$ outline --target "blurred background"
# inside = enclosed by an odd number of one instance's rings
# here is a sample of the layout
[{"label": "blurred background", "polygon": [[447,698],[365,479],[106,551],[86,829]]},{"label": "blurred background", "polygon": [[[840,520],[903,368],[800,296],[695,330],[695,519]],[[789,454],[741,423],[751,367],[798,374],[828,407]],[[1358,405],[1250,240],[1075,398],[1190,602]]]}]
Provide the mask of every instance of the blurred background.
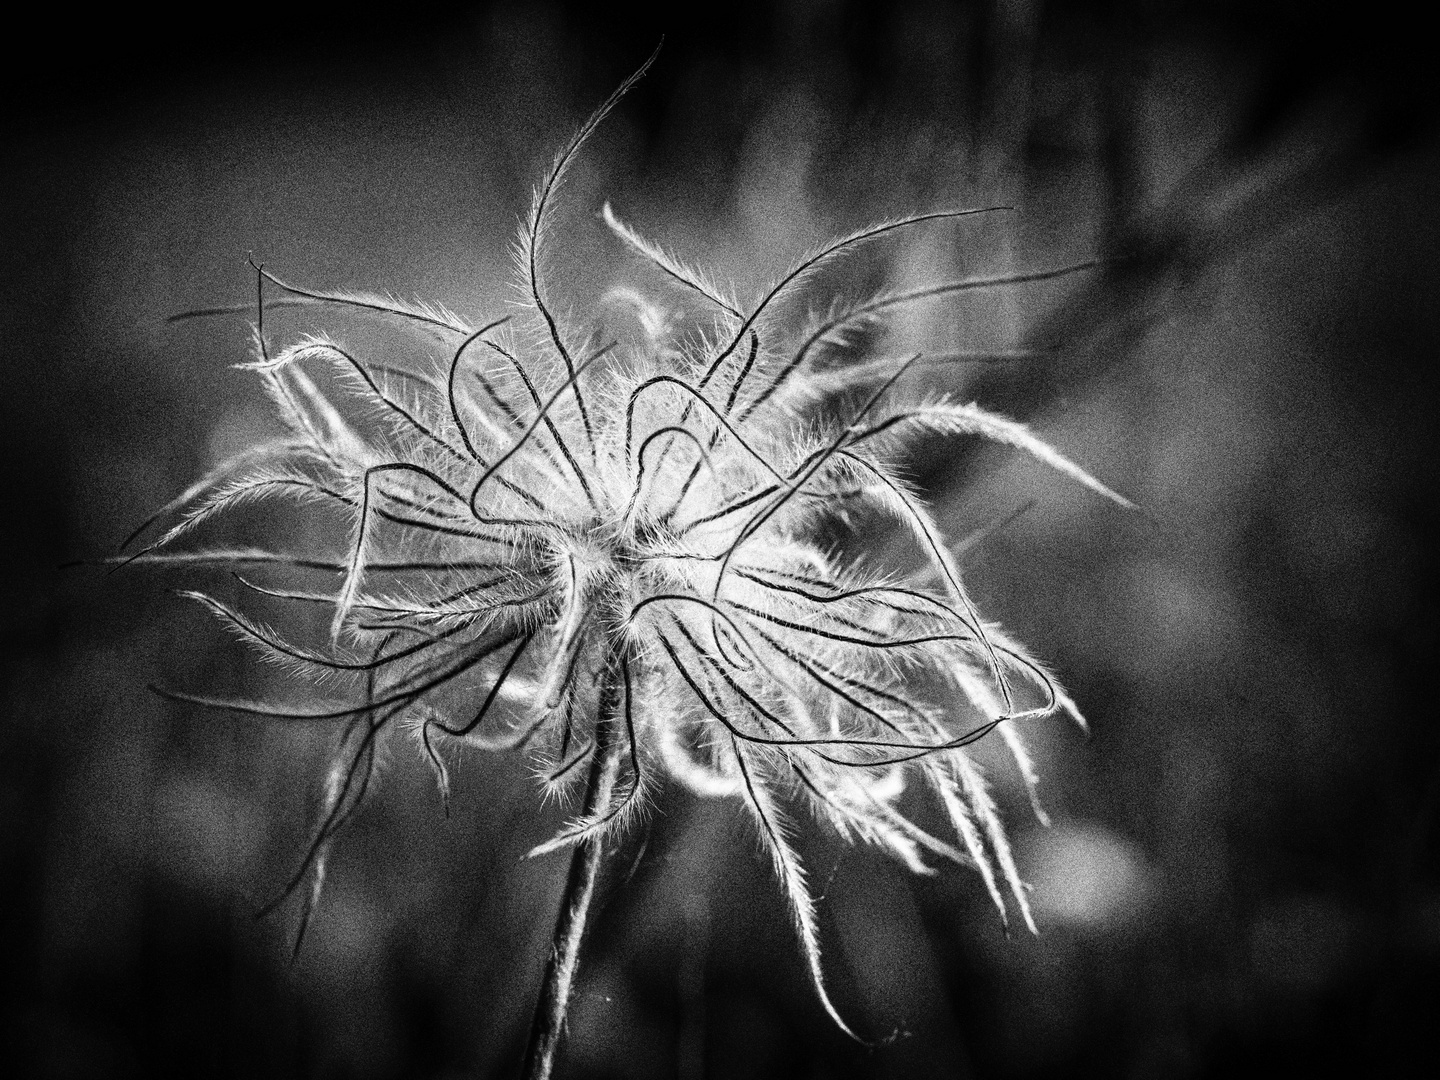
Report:
[{"label": "blurred background", "polygon": [[665,22],[624,7],[553,3],[227,8],[182,24],[144,14],[45,14],[8,34],[0,140],[0,494],[0,1039],[13,1076],[504,1077],[517,1069],[564,870],[563,859],[521,861],[561,820],[520,757],[467,757],[448,820],[418,752],[397,739],[375,795],[340,840],[307,947],[290,966],[297,905],[256,920],[303,854],[334,732],[246,722],[161,702],[145,684],[264,691],[274,680],[173,586],[225,587],[222,576],[57,567],[110,552],[138,521],[266,424],[261,394],[242,372],[243,321],[165,324],[168,313],[248,298],[247,252],[296,283],[388,289],[493,317],[509,296],[507,243],[555,149],[665,35],[660,60],[593,141],[564,196],[551,280],[580,322],[612,284],[664,289],[611,240],[596,215],[601,202],[749,296],[807,246],[886,214],[1004,202],[1022,213],[877,243],[825,281],[840,292],[1108,258],[1098,272],[913,312],[894,332],[925,347],[1040,349],[1040,360],[926,372],[934,387],[1020,417],[1148,512],[1127,515],[997,450],[953,442],[919,446],[911,466],[953,538],[1011,519],[965,556],[978,602],[1056,666],[1092,724],[1088,736],[1057,721],[1030,729],[1052,826],[1038,825],[1012,767],[986,756],[1032,894],[1041,934],[1003,936],[977,875],[953,869],[930,879],[811,831],[802,848],[819,892],[828,978],[839,1010],[883,1047],[862,1049],[833,1028],[810,989],[781,897],[736,806],[665,791],[593,931],[558,1075],[565,1077],[1233,1076],[1328,1067],[1361,1076],[1433,1075],[1440,1062],[1440,732],[1428,710],[1436,652],[1438,240],[1436,70],[1406,6],[1060,0],[699,3]]}]

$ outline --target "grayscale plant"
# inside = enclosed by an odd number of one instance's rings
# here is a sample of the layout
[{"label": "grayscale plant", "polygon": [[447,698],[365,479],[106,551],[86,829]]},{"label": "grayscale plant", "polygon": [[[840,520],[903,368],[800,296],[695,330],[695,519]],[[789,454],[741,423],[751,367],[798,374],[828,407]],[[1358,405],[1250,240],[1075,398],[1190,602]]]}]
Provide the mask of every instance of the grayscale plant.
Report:
[{"label": "grayscale plant", "polygon": [[[548,1076],[562,1029],[591,898],[609,841],[631,825],[662,776],[702,795],[731,798],[748,814],[788,901],[815,989],[835,1023],[851,1032],[825,993],[814,898],[792,839],[807,814],[848,840],[875,845],[920,874],[936,859],[975,867],[1004,919],[1009,902],[1034,929],[1004,829],[969,747],[995,731],[1030,785],[1036,778],[1013,721],[1077,710],[1043,666],[974,607],[945,536],[895,466],[909,439],[923,433],[994,440],[1027,453],[1114,502],[1129,504],[1017,422],[944,396],[917,396],[902,379],[922,357],[877,355],[866,345],[890,317],[929,300],[1066,274],[1078,267],[949,281],[829,306],[797,336],[781,319],[824,266],[874,239],[924,224],[955,221],[987,210],[943,210],[874,224],[808,253],[748,306],[622,222],[607,204],[603,216],[617,238],[707,311],[703,324],[676,330],[665,306],[627,290],[639,316],[634,340],[600,343],[559,318],[542,273],[555,197],[581,145],[644,69],[639,70],[578,130],[538,189],[515,248],[524,309],[476,327],[448,310],[379,297],[298,289],[255,264],[260,293],[251,360],[288,433],[225,462],[160,511],[174,524],[126,561],[226,566],[253,592],[329,611],[329,643],[303,646],[210,594],[187,592],[304,688],[295,705],[161,691],[180,702],[282,720],[334,720],[342,731],[318,831],[291,889],[309,879],[301,935],[320,891],[328,848],[369,788],[380,741],[398,727],[411,733],[449,799],[449,760],[459,745],[529,752],[542,762],[548,788],[580,787],[579,812],[532,855],[575,849],[530,1044],[527,1075]],[[285,294],[276,304],[348,308],[446,339],[446,362],[362,356],[331,337],[307,336],[276,352],[265,335],[266,285]],[[216,515],[268,498],[339,510],[350,529],[323,550],[176,549]],[[925,567],[916,574],[829,554],[819,538],[826,521],[853,511],[886,514],[907,532]],[[942,808],[954,836],[934,835],[901,811],[902,793],[917,788]],[[311,378],[321,366],[356,400],[344,402]]]}]

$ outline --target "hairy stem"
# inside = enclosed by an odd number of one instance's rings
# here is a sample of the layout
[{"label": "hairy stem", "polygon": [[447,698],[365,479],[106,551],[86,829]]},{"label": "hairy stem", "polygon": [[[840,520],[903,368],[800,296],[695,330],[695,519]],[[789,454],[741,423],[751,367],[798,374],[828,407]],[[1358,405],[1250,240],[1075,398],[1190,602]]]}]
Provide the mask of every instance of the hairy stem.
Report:
[{"label": "hairy stem", "polygon": [[[534,1017],[522,1072],[523,1080],[549,1080],[563,1032],[582,942],[605,851],[604,836],[583,840],[573,853]],[[582,817],[590,818],[611,802],[626,742],[619,731],[621,696],[618,657],[612,657],[603,675],[595,728],[595,750],[586,783]]]}]

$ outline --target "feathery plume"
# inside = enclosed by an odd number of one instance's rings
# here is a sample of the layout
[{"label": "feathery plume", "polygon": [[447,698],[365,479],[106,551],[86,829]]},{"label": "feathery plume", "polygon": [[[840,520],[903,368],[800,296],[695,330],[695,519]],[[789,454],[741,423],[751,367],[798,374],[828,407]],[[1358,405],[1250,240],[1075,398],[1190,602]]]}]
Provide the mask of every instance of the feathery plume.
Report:
[{"label": "feathery plume", "polygon": [[[262,381],[288,433],[222,464],[138,529],[168,528],[123,561],[232,568],[246,590],[331,614],[328,648],[302,646],[217,598],[189,591],[234,633],[303,684],[324,685],[332,701],[281,704],[163,691],[180,702],[283,720],[332,720],[341,726],[340,748],[327,783],[324,817],[292,888],[309,879],[302,929],[318,897],[329,844],[371,785],[378,742],[395,726],[413,734],[448,801],[453,776],[446,760],[458,743],[531,750],[552,790],[583,781],[583,809],[532,855],[578,848],[545,992],[553,1000],[532,1050],[531,1076],[548,1073],[603,845],[633,823],[660,777],[742,806],[776,869],[819,1000],[848,1033],[825,988],[814,895],[792,839],[808,817],[928,874],[935,859],[975,866],[1001,915],[1033,924],[999,816],[968,748],[998,727],[1029,787],[1037,778],[1013,720],[1075,710],[1050,673],[975,609],[945,535],[895,463],[917,433],[1003,442],[1123,507],[1129,502],[1019,424],[970,402],[908,398],[899,378],[917,360],[868,354],[854,331],[925,301],[1074,272],[1089,265],[957,281],[837,306],[796,336],[770,317],[780,301],[809,287],[824,264],[888,233],[952,225],[999,208],[931,211],[862,228],[803,257],[748,308],[603,207],[610,230],[669,281],[703,298],[709,334],[650,315],[665,308],[636,288],[620,298],[642,305],[643,336],[594,349],[552,309],[543,274],[553,201],[580,147],[644,66],[582,126],[540,186],[514,251],[528,312],[475,327],[446,309],[369,294],[302,289],[253,264],[258,283],[283,295],[270,301],[391,320],[447,342],[448,363],[434,370],[403,356],[377,361],[326,337],[306,337],[272,355],[264,338],[262,296],[248,370]],[[274,497],[319,507],[349,527],[331,552],[174,548],[219,514]],[[925,569],[909,576],[831,558],[815,541],[827,516],[861,508],[893,517],[912,538]],[[931,835],[900,809],[906,787],[919,787],[943,810],[954,838]],[[456,715],[447,689],[485,678],[472,710]],[[252,580],[246,575],[309,574],[307,589]],[[816,403],[864,400],[838,421]],[[309,373],[327,369],[341,396],[325,394]],[[1014,355],[952,353],[946,363]]]}]

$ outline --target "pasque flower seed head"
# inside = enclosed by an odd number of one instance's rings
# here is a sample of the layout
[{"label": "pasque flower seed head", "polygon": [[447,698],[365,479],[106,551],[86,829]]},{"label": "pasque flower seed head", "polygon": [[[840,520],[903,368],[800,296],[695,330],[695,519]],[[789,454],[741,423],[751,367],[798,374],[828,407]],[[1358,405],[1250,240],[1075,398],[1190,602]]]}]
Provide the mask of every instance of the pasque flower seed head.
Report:
[{"label": "pasque flower seed head", "polygon": [[[539,189],[514,251],[524,300],[512,315],[476,326],[439,307],[295,288],[255,265],[262,292],[249,369],[271,396],[287,433],[224,463],[161,512],[179,520],[133,559],[231,566],[249,590],[330,612],[331,642],[305,647],[209,594],[189,593],[302,683],[324,684],[334,703],[285,705],[166,692],[179,700],[261,716],[334,720],[344,728],[318,835],[300,874],[310,873],[309,916],[332,838],[367,790],[379,740],[397,724],[412,731],[448,799],[448,757],[456,743],[532,750],[552,788],[605,763],[599,792],[536,855],[625,830],[660,776],[744,807],[775,866],[818,994],[840,1026],[823,986],[814,902],[791,836],[806,813],[849,839],[878,846],[922,874],[938,859],[975,866],[1004,918],[1008,897],[1028,924],[1027,902],[994,804],[967,748],[993,731],[1006,741],[1028,783],[1035,779],[1013,721],[1075,708],[1044,668],[975,609],[941,529],[895,469],[896,455],[919,433],[992,439],[1025,451],[1116,503],[1126,502],[1017,423],[972,404],[908,393],[902,378],[919,358],[873,355],[858,332],[916,304],[967,290],[1004,287],[1077,268],[954,281],[829,307],[797,335],[776,315],[812,291],[816,270],[887,233],[963,220],[986,210],[940,211],[874,224],[810,252],[748,306],[631,229],[606,205],[602,215],[616,237],[705,313],[700,325],[683,325],[637,288],[615,294],[638,314],[633,339],[600,343],[564,324],[547,293],[542,263],[555,195],[581,145],[642,69],[579,130]],[[175,545],[220,513],[266,498],[340,510],[350,529],[325,551],[177,550]],[[309,336],[273,352],[264,329],[266,284],[288,304],[343,309],[403,324],[446,341],[444,363],[360,355],[329,336]],[[925,566],[918,575],[831,556],[817,539],[828,517],[854,512],[886,514],[907,531]],[[899,809],[907,787],[920,787],[944,809],[953,837],[926,832]],[[317,368],[329,368],[348,403],[316,383]]]}]

